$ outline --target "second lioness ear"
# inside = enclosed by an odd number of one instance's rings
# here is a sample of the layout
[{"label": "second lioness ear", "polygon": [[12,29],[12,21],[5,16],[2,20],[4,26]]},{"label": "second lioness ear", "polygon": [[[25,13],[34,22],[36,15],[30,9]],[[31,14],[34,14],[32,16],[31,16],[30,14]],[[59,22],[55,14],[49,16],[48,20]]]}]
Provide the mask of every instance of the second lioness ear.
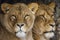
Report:
[{"label": "second lioness ear", "polygon": [[31,3],[29,4],[28,5],[29,9],[35,14],[38,8],[38,4],[36,3]]},{"label": "second lioness ear", "polygon": [[55,2],[51,2],[48,6],[52,9],[54,9],[56,5]]},{"label": "second lioness ear", "polygon": [[8,13],[9,9],[13,6],[12,5],[7,3],[3,3],[2,5],[1,3],[1,8],[4,13]]}]

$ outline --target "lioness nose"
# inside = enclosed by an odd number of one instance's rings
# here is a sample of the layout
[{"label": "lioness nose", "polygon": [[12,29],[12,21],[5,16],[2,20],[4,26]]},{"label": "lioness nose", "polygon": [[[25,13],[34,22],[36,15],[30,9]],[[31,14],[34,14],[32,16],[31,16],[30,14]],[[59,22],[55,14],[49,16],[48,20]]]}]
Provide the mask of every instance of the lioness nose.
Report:
[{"label": "lioness nose", "polygon": [[23,22],[22,24],[18,24],[16,25],[20,27],[20,28],[24,26]]}]

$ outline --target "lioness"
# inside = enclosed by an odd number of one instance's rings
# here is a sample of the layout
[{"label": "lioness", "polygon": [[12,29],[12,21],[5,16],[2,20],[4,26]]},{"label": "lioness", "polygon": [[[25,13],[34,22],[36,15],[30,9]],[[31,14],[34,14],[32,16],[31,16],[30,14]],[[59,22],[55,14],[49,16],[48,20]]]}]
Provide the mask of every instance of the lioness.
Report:
[{"label": "lioness", "polygon": [[[55,3],[53,1],[51,4],[47,5],[43,4],[33,3],[28,4],[29,9],[34,10],[32,11],[36,12],[35,15],[36,17],[34,22],[33,33],[34,40],[48,40],[54,36],[55,26],[54,17],[54,13]],[[33,9],[34,5],[36,7],[34,8],[38,7],[38,9],[36,9],[38,11],[34,11],[35,9]]]},{"label": "lioness", "polygon": [[33,11],[32,11],[28,8],[26,4],[20,3],[13,4],[3,3],[1,6],[1,10],[2,8],[3,13],[0,14],[0,40],[33,40],[32,35],[32,30],[31,30],[33,26],[35,18]]}]

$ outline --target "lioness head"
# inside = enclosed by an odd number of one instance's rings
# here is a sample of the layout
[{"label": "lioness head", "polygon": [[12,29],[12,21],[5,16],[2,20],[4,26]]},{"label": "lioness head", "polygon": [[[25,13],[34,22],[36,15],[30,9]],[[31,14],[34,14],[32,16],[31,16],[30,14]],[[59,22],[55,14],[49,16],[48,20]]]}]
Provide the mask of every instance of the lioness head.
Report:
[{"label": "lioness head", "polygon": [[28,6],[22,3],[18,3],[14,4],[3,3],[1,6],[1,8],[4,13],[2,20],[3,18],[2,23],[2,25],[10,32],[16,34],[17,37],[24,37],[26,34],[27,33],[32,29],[34,22],[35,17],[33,12],[27,7]]},{"label": "lioness head", "polygon": [[[54,13],[55,3],[52,2],[52,3],[48,5],[42,4],[36,4],[39,5],[38,9],[35,14],[36,17],[33,29],[33,33],[35,33],[34,36],[37,35],[39,35],[37,37],[41,35],[43,35],[47,38],[50,38],[54,36],[55,26],[54,17]],[[37,3],[32,3],[27,6],[31,5],[30,6],[30,8]],[[35,38],[36,40],[36,37]]]},{"label": "lioness head", "polygon": [[[37,21],[36,19],[36,24],[35,25],[39,27],[40,31],[40,33],[45,34],[43,35],[47,38],[52,38],[54,35],[55,27],[54,14],[55,3],[50,3],[52,4],[46,5],[42,4],[42,7],[40,4],[40,8],[39,6],[40,10],[39,8],[36,14],[37,18],[36,16]],[[38,21],[38,25],[37,23]]]}]

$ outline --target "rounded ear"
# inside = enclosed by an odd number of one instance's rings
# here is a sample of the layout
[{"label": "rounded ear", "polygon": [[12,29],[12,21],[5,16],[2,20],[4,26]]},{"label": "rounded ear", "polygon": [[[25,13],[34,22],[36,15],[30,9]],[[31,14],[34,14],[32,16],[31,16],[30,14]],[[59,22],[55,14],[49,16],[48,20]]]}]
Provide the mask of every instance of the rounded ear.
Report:
[{"label": "rounded ear", "polygon": [[28,5],[29,9],[34,13],[32,14],[35,14],[38,8],[38,4],[36,3],[31,3],[29,4]]},{"label": "rounded ear", "polygon": [[1,8],[4,13],[8,13],[10,8],[11,8],[12,5],[7,3],[3,3],[2,5],[1,3]]},{"label": "rounded ear", "polygon": [[52,2],[48,5],[53,11],[56,5],[55,2]]}]

